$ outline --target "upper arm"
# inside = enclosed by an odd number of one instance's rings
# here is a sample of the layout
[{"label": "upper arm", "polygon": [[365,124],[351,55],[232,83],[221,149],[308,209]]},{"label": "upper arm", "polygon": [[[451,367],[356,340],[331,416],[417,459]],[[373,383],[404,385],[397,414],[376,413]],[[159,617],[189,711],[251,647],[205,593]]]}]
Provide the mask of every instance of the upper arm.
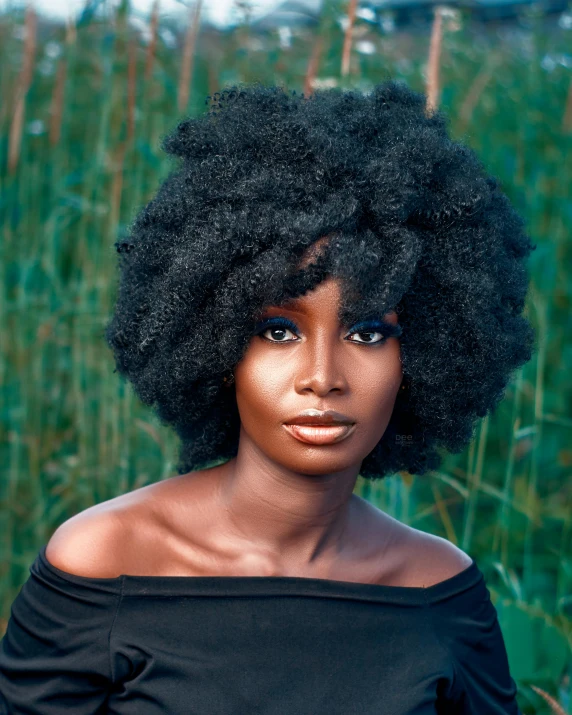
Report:
[{"label": "upper arm", "polygon": [[[5,635],[0,642],[0,712],[25,713],[32,715],[57,715],[68,711],[83,715],[102,711],[114,685],[116,676],[110,645],[110,636],[121,601],[121,580],[98,580],[109,564],[105,551],[111,546],[113,535],[118,533],[117,524],[107,517],[95,517],[91,514],[72,518],[60,527],[51,539],[48,562],[56,568],[48,568],[39,555],[30,568],[30,576],[20,590],[12,605]],[[56,569],[72,574],[93,576],[92,580],[79,578],[61,573]]]},{"label": "upper arm", "polygon": [[60,570],[71,574],[93,578],[114,578],[121,574],[121,562],[119,548],[124,542],[125,522],[117,512],[109,510],[103,511],[91,508],[69,519],[57,528],[47,544],[45,554],[48,561]]},{"label": "upper arm", "polygon": [[482,576],[445,596],[428,597],[428,614],[433,624],[436,637],[450,665],[451,677],[447,678],[447,685],[439,694],[437,702],[437,713],[461,715],[522,715],[517,700],[518,687],[511,675],[506,649],[496,610],[490,598],[490,593]]}]

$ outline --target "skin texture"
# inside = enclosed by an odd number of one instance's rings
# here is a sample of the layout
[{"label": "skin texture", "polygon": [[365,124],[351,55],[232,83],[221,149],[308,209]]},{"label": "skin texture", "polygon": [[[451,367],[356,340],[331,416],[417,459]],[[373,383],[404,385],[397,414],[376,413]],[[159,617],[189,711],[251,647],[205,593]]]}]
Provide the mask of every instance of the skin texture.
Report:
[{"label": "skin texture", "polygon": [[[400,339],[369,328],[362,333],[339,323],[340,280],[330,275],[312,290],[283,304],[268,306],[261,319],[280,317],[293,321],[295,331],[276,324],[258,331],[250,341],[243,356],[234,369],[234,388],[241,422],[238,455],[222,465],[169,478],[92,507],[63,524],[51,538],[45,556],[58,568],[78,575],[112,577],[123,574],[185,576],[193,575],[266,576],[296,576],[403,586],[431,585],[459,572],[472,563],[469,556],[445,540],[400,523],[353,493],[362,461],[381,439],[389,422],[403,378]],[[356,423],[352,433],[338,443],[313,445],[298,441],[284,427],[284,423],[307,408],[338,410]],[[302,256],[301,267],[316,259],[329,236],[316,241]],[[398,325],[398,314],[394,310],[381,317],[387,324]]]},{"label": "skin texture", "polygon": [[[234,383],[241,424],[238,455],[219,467],[193,472],[146,487],[107,503],[107,514],[120,513],[133,538],[113,542],[115,572],[149,574],[294,575],[377,583],[382,569],[385,583],[400,569],[396,551],[385,560],[380,558],[390,544],[398,544],[407,529],[353,493],[362,460],[381,439],[392,413],[403,376],[399,340],[377,331],[352,332],[338,320],[341,281],[330,276],[313,290],[285,305],[267,307],[263,318],[285,316],[297,326],[296,334],[275,325],[252,337],[244,356],[234,369]],[[337,410],[351,418],[356,427],[347,438],[335,444],[309,445],[296,440],[282,424],[308,407]],[[302,263],[314,257],[326,239],[319,240],[310,250]],[[399,317],[394,311],[382,316],[386,322],[396,326]],[[47,557],[54,563],[59,557],[51,549]],[[398,540],[397,524],[403,529]]]},{"label": "skin texture", "polygon": [[[241,420],[239,450],[222,489],[225,506],[232,523],[255,543],[265,544],[271,553],[284,556],[290,553],[305,562],[310,562],[331,545],[335,545],[343,532],[348,514],[348,505],[362,461],[381,438],[389,421],[402,378],[399,342],[394,336],[379,344],[363,344],[355,334],[347,338],[348,330],[338,323],[339,281],[329,278],[303,297],[285,307],[269,307],[264,316],[286,316],[300,329],[296,340],[290,331],[266,329],[265,334],[275,341],[258,335],[251,341],[244,357],[234,370],[237,402]],[[354,432],[340,443],[323,445],[303,444],[284,429],[283,422],[309,407],[338,410],[357,423]],[[384,317],[388,323],[397,324],[397,314],[393,312]]]},{"label": "skin texture", "polygon": [[[249,573],[251,569],[264,574],[333,574],[346,560],[345,575],[350,567],[364,567],[366,551],[375,543],[378,557],[380,541],[370,539],[375,528],[386,545],[392,532],[390,521],[374,526],[369,506],[353,494],[361,462],[381,438],[390,419],[402,378],[399,339],[378,332],[352,333],[338,321],[341,282],[331,276],[303,296],[279,306],[268,306],[260,320],[280,316],[293,321],[297,331],[272,326],[253,336],[241,361],[234,367],[234,386],[241,424],[238,455],[217,470],[202,471],[212,482],[212,490],[203,485],[208,514],[201,532],[206,552],[218,554],[222,570]],[[308,407],[335,410],[349,416],[356,426],[347,438],[335,444],[311,445],[298,441],[282,425]],[[330,237],[323,237],[306,251],[299,266],[305,266],[316,258]],[[383,316],[386,322],[397,325],[398,315],[393,311]],[[187,486],[198,488],[197,478],[191,472]],[[164,523],[174,523],[170,516]]]}]

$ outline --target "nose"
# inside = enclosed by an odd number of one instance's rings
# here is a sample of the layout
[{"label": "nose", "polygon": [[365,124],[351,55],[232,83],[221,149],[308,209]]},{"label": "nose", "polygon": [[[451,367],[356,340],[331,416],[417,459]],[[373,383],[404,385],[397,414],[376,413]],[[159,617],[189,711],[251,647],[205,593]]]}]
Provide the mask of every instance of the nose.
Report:
[{"label": "nose", "polygon": [[331,336],[323,335],[305,343],[303,353],[300,357],[300,362],[297,372],[295,388],[298,393],[312,392],[320,397],[326,396],[331,391],[344,392],[348,389],[347,370],[351,367],[345,364],[342,353],[343,346],[333,342]]}]

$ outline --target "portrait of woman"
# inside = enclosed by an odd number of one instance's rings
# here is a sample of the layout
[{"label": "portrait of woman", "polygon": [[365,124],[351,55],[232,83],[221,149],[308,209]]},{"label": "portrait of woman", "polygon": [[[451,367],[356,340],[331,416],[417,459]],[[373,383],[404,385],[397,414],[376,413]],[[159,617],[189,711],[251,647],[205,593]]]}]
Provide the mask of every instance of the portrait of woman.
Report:
[{"label": "portrait of woman", "polygon": [[523,313],[528,284],[526,259],[534,248],[514,207],[472,150],[449,136],[446,114],[426,111],[425,96],[389,79],[367,93],[320,88],[310,98],[281,86],[239,85],[208,98],[205,114],[182,121],[162,140],[162,149],[176,160],[173,170],[133,221],[128,238],[118,242],[118,298],[105,332],[118,374],[181,440],[177,474],[92,507],[65,521],[41,550],[14,605],[0,652],[0,689],[6,713],[158,715],[520,715],[495,606],[475,558],[446,539],[406,525],[354,493],[357,477],[377,481],[402,472],[420,476],[439,466],[445,452],[458,453],[471,441],[476,423],[496,408],[514,371],[531,359],[536,335]]}]

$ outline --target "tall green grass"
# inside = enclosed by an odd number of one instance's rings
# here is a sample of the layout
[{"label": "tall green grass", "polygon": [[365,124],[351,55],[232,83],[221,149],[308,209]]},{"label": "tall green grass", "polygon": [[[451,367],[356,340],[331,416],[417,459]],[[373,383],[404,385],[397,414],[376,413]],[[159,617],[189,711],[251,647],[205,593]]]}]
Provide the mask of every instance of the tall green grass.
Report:
[{"label": "tall green grass", "polygon": [[[116,286],[116,256],[113,245],[172,167],[158,149],[161,137],[183,116],[204,111],[204,97],[235,81],[281,82],[298,91],[314,86],[354,87],[366,91],[388,76],[402,79],[417,90],[425,89],[429,29],[385,33],[356,15],[347,70],[342,72],[345,3],[326,2],[317,28],[294,30],[290,41],[276,32],[257,33],[245,23],[227,32],[201,26],[196,35],[159,16],[132,25],[134,14],[125,2],[114,14],[75,25],[34,25],[32,16],[13,11],[0,17],[0,176],[1,284],[0,531],[0,615],[5,626],[13,599],[28,576],[29,565],[60,523],[89,506],[174,474],[177,441],[118,379],[102,331],[113,305]],[[440,470],[420,478],[403,474],[372,484],[360,478],[355,491],[406,523],[446,537],[474,557],[485,576],[499,615],[523,713],[571,712],[572,574],[571,524],[572,418],[572,237],[572,160],[572,66],[570,21],[527,16],[510,27],[480,27],[457,13],[444,13],[438,101],[451,115],[451,133],[474,147],[521,212],[538,247],[530,259],[531,287],[526,310],[538,333],[538,353],[514,378],[499,409],[483,420],[465,453],[447,456]]]}]

